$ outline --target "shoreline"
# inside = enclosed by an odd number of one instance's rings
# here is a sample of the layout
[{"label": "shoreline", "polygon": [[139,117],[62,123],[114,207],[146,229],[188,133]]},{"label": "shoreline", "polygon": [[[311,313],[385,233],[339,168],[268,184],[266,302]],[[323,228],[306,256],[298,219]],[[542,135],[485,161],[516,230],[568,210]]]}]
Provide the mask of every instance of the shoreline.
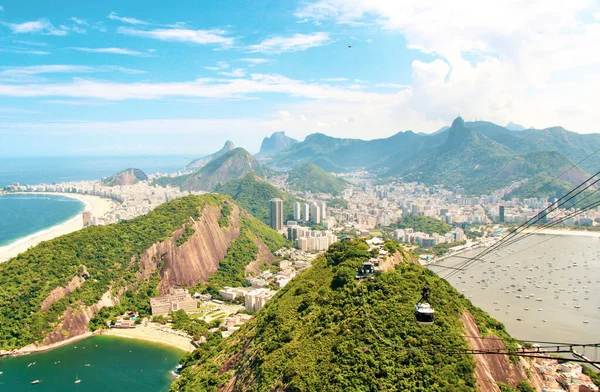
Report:
[{"label": "shoreline", "polygon": [[136,328],[130,329],[119,329],[113,328],[106,330],[102,330],[101,334],[104,336],[112,336],[121,338],[141,340],[164,345],[186,352],[192,352],[197,348],[192,345],[191,340],[182,336],[162,331],[152,326],[137,326]]},{"label": "shoreline", "polygon": [[82,212],[88,210],[92,212],[93,216],[101,217],[107,214],[117,204],[115,201],[97,196],[66,193],[50,192],[15,192],[10,194],[26,194],[60,196],[78,200],[84,204],[83,211],[79,212],[74,216],[69,218],[65,221],[18,239],[6,245],[0,246],[0,263],[7,261],[41,242],[50,240],[79,230],[83,228]]}]

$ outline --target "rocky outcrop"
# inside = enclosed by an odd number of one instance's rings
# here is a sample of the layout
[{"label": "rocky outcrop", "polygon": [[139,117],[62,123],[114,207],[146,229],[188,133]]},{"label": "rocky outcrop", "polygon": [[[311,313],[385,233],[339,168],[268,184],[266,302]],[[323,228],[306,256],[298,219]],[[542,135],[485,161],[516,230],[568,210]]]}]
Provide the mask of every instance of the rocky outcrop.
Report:
[{"label": "rocky outcrop", "polygon": [[285,135],[285,131],[272,133],[271,137],[265,137],[262,142],[259,154],[260,156],[267,157],[274,155],[289,148],[295,144],[299,141]]},{"label": "rocky outcrop", "polygon": [[74,276],[65,287],[57,287],[51,291],[47,297],[43,300],[41,307],[41,311],[44,312],[48,310],[54,303],[62,299],[81,286],[86,280],[79,276]]},{"label": "rocky outcrop", "polygon": [[246,266],[245,271],[247,275],[255,275],[260,273],[260,267],[263,263],[268,265],[272,265],[276,258],[262,241],[257,239],[256,243],[258,247],[257,259]]},{"label": "rocky outcrop", "polygon": [[118,305],[121,297],[125,290],[121,290],[119,294],[115,297],[112,296],[112,290],[109,289],[96,304],[85,307],[74,308],[69,307],[65,312],[62,321],[58,327],[45,338],[43,344],[48,345],[63,341],[89,332],[88,326],[89,322],[101,308]]},{"label": "rocky outcrop", "polygon": [[[499,382],[515,387],[520,381],[524,380],[530,383],[539,390],[541,390],[542,382],[539,374],[534,371],[530,371],[531,379],[528,378],[526,369],[531,365],[523,358],[518,366],[511,363],[508,356],[502,355],[486,355],[478,354],[473,356],[476,362],[475,374],[478,390],[484,392],[499,392],[500,390],[496,383]],[[461,320],[465,328],[465,335],[471,349],[478,350],[505,350],[506,347],[501,339],[482,339],[479,329],[471,313],[464,310]]]},{"label": "rocky outcrop", "polygon": [[134,168],[129,168],[113,175],[107,178],[102,183],[107,186],[117,186],[132,185],[137,183],[140,181],[147,181],[148,177],[142,170]]},{"label": "rocky outcrop", "polygon": [[228,152],[236,148],[233,142],[227,140],[223,148],[215,153],[196,159],[189,163],[186,167],[188,170],[197,169],[222,156]]},{"label": "rocky outcrop", "polygon": [[395,269],[395,265],[405,262],[408,262],[418,264],[418,262],[405,251],[402,248],[394,253],[390,255],[390,254],[386,255],[383,261],[384,262],[380,262],[380,267],[383,272]]}]

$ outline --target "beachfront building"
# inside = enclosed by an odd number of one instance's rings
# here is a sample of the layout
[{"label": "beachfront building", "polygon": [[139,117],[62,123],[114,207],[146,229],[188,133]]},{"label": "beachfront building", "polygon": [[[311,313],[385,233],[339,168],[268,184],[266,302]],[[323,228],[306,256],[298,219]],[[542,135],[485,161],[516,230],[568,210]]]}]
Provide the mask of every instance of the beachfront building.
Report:
[{"label": "beachfront building", "polygon": [[182,309],[186,311],[195,311],[197,308],[197,301],[184,289],[174,289],[170,295],[155,297],[150,299],[152,315],[166,315],[172,312]]}]

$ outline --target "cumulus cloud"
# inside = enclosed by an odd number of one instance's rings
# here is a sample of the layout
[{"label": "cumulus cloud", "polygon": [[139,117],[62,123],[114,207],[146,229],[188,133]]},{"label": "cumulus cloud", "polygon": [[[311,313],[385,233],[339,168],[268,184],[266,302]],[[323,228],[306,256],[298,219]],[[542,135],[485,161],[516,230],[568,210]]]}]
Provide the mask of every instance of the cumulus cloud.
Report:
[{"label": "cumulus cloud", "polygon": [[144,30],[122,27],[117,30],[122,34],[141,37],[154,39],[164,41],[184,42],[197,44],[210,45],[231,46],[235,41],[235,39],[231,37],[226,37],[227,32],[219,29],[207,30],[196,30],[180,28]]},{"label": "cumulus cloud", "polygon": [[303,51],[315,47],[323,46],[329,44],[331,40],[329,33],[323,32],[318,32],[311,34],[295,34],[291,36],[275,36],[268,38],[257,44],[248,46],[248,50],[251,52],[266,53],[277,53]]},{"label": "cumulus cloud", "polygon": [[403,93],[406,97],[405,106],[397,109],[420,114],[421,120],[417,124],[440,121],[448,122],[459,113],[467,118],[481,118],[504,123],[510,121],[547,126],[561,124],[578,131],[594,131],[597,115],[593,91],[600,89],[600,52],[594,49],[600,41],[600,24],[589,21],[595,9],[594,0],[576,0],[568,2],[557,0],[519,0],[507,2],[468,0],[441,3],[433,0],[413,2],[378,0],[321,0],[301,5],[295,13],[298,18],[318,21],[333,20],[339,23],[367,21],[377,23],[382,29],[397,31],[404,35],[409,48],[434,55],[434,60],[413,62],[413,84]]},{"label": "cumulus cloud", "polygon": [[243,58],[238,60],[239,61],[247,63],[250,67],[256,66],[270,62],[268,61],[270,60],[263,58]]}]

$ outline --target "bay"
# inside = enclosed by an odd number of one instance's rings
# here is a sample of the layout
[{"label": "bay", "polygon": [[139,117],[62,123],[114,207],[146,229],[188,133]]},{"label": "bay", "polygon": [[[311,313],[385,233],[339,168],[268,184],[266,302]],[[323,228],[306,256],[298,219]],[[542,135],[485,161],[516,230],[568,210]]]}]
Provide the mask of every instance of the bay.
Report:
[{"label": "bay", "polygon": [[[456,289],[460,291],[476,305],[504,324],[511,335],[522,340],[538,340],[583,343],[600,342],[600,236],[536,234],[484,256],[485,261],[473,263],[464,273],[456,274],[448,280]],[[483,250],[480,249],[459,255],[463,258],[450,257],[439,264],[459,268],[467,261],[463,257],[474,257]],[[429,266],[444,278],[450,270]],[[431,301],[435,308],[435,297]],[[444,312],[440,307],[436,311]]]},{"label": "bay", "polygon": [[[171,372],[177,364],[183,352],[173,348],[142,341],[104,336],[95,336],[47,352],[18,357],[0,359],[0,390],[15,392],[36,390],[37,391],[71,391],[102,392],[123,389],[145,391],[167,391],[172,380]],[[30,385],[33,380],[41,380],[38,385]],[[82,381],[78,384],[74,383],[76,377]],[[35,365],[27,366],[35,361]]]},{"label": "bay", "polygon": [[13,242],[19,239],[64,222],[79,214],[84,210],[85,204],[80,201],[73,198],[52,195],[18,194],[6,194],[0,196],[0,246],[4,246]]}]

